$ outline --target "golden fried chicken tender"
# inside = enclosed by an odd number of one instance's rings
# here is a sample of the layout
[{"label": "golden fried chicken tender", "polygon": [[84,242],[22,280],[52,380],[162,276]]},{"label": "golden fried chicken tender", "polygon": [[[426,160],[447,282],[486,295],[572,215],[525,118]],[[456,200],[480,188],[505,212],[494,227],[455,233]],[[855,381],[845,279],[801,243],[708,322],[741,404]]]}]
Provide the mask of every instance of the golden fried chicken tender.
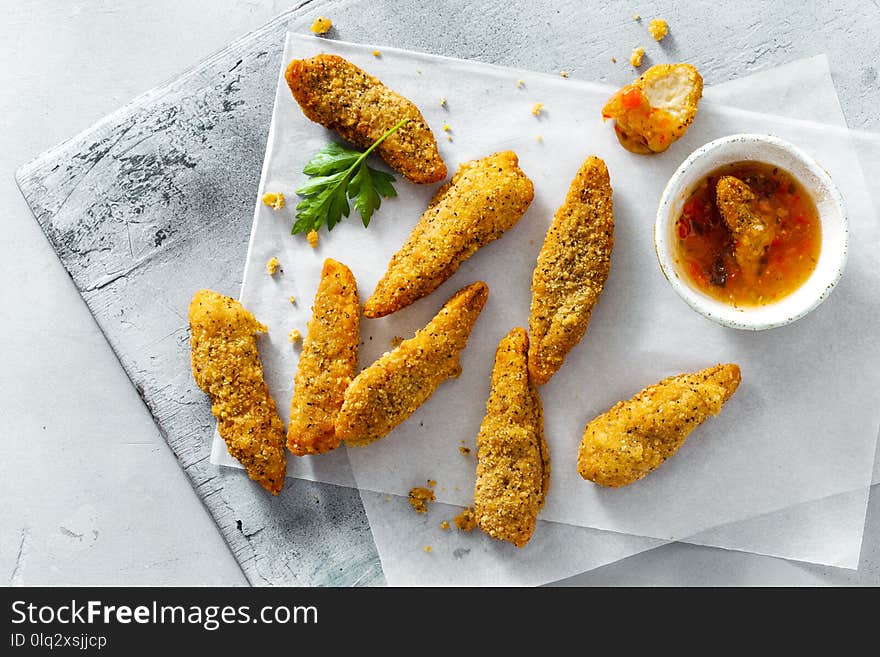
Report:
[{"label": "golden fried chicken tender", "polygon": [[347,266],[328,257],[324,263],[312,310],[313,314],[309,324],[296,371],[287,437],[288,450],[299,456],[324,453],[339,447],[341,440],[335,433],[335,422],[343,402],[344,392],[356,374],[358,361],[360,306],[355,278]]},{"label": "golden fried chicken tender", "polygon": [[532,282],[532,297],[529,321],[530,342],[528,368],[533,381],[537,386],[546,383],[561,366],[569,350],[581,340],[588,326],[592,311],[602,292],[610,269],[614,226],[611,185],[607,168],[603,160],[591,155],[583,163],[573,181],[563,205],[557,210],[539,255]]},{"label": "golden fried chicken tender", "polygon": [[439,190],[399,251],[391,258],[387,271],[364,306],[364,316],[377,318],[394,312],[429,294],[454,274],[461,264],[481,247],[498,238],[506,230],[515,226],[534,198],[533,184],[518,166],[518,158],[513,151],[505,151],[463,164],[450,182]]},{"label": "golden fried chicken tender", "polygon": [[688,63],[654,65],[633,83],[625,86],[615,93],[603,108],[603,120],[616,119],[615,131],[622,146],[633,153],[650,154],[664,151],[685,133],[693,121],[702,95],[703,81],[697,69]]},{"label": "golden fried chicken tender", "polygon": [[732,233],[735,244],[735,258],[745,276],[750,279],[757,279],[766,263],[766,254],[774,237],[773,224],[762,217],[756,205],[756,197],[747,183],[733,176],[721,176],[716,187],[716,200],[720,215]]},{"label": "golden fried chicken tender", "polygon": [[364,446],[385,436],[406,419],[423,403],[428,399],[443,381],[460,373],[459,357],[466,345],[471,331],[488,297],[488,286],[482,282],[476,282],[462,289],[452,296],[434,318],[412,338],[404,341],[396,348],[386,353],[357,376],[346,390],[342,407],[336,421],[336,435],[350,446]]},{"label": "golden fried chicken tender", "polygon": [[339,56],[327,54],[321,54],[308,59],[291,61],[286,70],[285,77],[290,90],[307,118],[339,133],[344,139],[361,148],[368,148],[387,131],[403,119],[410,120],[377,147],[376,151],[388,165],[414,183],[434,183],[446,178],[447,169],[439,153],[434,135],[418,108],[409,100],[383,85],[381,81]]},{"label": "golden fried chicken tender", "polygon": [[549,485],[550,470],[549,451],[544,437],[542,405],[536,386],[529,378],[527,366],[528,337],[524,328],[514,328],[500,342],[496,352],[486,413],[477,438],[478,460],[474,499],[474,513],[478,526],[493,538],[523,547],[533,535],[538,514],[544,503]]},{"label": "golden fried chicken tender", "polygon": [[694,373],[681,374],[669,377],[643,390],[630,400],[620,402],[587,424],[578,453],[578,471],[582,477],[603,486],[622,487],[642,479],[679,450],[691,432],[711,415],[717,415],[741,382],[740,370],[737,364],[720,364]]},{"label": "golden fried chicken tender", "polygon": [[286,470],[284,446],[284,427],[263,377],[263,370],[255,338],[257,333],[265,333],[267,329],[237,301],[209,290],[199,290],[194,296],[189,308],[189,318],[191,330],[191,366],[196,383],[212,400],[212,413],[218,418],[218,430],[230,453],[243,464],[250,477],[276,496],[283,487]]}]

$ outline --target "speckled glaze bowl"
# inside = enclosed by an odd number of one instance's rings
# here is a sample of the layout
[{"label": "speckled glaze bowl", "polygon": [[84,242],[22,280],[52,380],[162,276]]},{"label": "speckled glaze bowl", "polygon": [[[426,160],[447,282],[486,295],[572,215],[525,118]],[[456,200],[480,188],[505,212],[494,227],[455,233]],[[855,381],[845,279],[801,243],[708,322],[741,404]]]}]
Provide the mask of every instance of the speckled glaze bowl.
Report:
[{"label": "speckled glaze bowl", "polygon": [[[654,242],[657,255],[663,273],[679,296],[692,308],[709,319],[727,327],[748,330],[763,330],[786,325],[806,315],[828,297],[842,275],[847,257],[848,227],[843,197],[828,174],[808,155],[788,142],[771,136],[755,134],[737,134],[715,140],[694,151],[679,167],[670,179],[662,195],[656,216]],[[704,177],[719,167],[742,161],[758,161],[782,168],[792,174],[811,195],[818,210],[821,226],[821,249],[818,263],[809,278],[795,291],[773,303],[755,307],[735,307],[706,295],[692,284],[674,259],[675,224],[688,197]]]}]

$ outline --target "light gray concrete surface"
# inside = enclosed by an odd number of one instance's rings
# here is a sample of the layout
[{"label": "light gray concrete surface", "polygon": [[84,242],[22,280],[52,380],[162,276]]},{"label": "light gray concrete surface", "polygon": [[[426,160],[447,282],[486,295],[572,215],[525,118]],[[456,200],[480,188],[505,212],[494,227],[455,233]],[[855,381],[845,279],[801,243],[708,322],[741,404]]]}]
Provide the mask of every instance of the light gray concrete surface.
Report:
[{"label": "light gray concrete surface", "polygon": [[[17,166],[289,7],[284,2],[214,2],[208,12],[199,2],[105,2],[101,1],[4,3],[0,31],[7,66],[0,73],[0,107],[9,124],[0,156],[0,199],[4,229],[0,234],[0,298],[4,367],[0,377],[0,430],[4,452],[0,465],[0,493],[5,501],[0,539],[0,582],[21,584],[241,584],[246,582],[215,526],[161,438],[150,417],[15,188],[11,174]],[[417,49],[544,71],[567,70],[574,76],[624,83],[632,75],[625,63],[630,47],[645,44],[649,54],[694,60],[710,84],[818,52],[828,52],[844,110],[851,126],[877,129],[880,94],[876,61],[853,55],[853,45],[880,42],[880,9],[872,2],[805,3],[794,13],[788,3],[733,3],[611,2],[591,11],[578,2],[409,2],[312,2],[304,11],[333,17],[337,38]],[[861,571],[854,573],[690,546],[668,546],[575,578],[576,584],[879,584],[880,511],[873,495]],[[636,10],[646,18],[661,15],[671,22],[672,35],[658,47],[631,18]]]}]

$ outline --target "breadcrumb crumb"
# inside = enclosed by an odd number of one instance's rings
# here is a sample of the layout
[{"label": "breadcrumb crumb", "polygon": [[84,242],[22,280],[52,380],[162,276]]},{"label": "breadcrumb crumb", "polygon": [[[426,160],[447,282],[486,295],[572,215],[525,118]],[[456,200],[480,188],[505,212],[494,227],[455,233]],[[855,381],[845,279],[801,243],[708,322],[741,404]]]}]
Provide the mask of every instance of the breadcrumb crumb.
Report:
[{"label": "breadcrumb crumb", "polygon": [[639,21],[641,20],[641,16],[637,13],[633,15],[633,20],[635,21]]},{"label": "breadcrumb crumb", "polygon": [[432,551],[432,546],[428,545],[424,547],[424,551],[427,553],[431,553]]},{"label": "breadcrumb crumb", "polygon": [[467,507],[459,514],[454,519],[454,523],[459,530],[467,532],[472,531],[476,525],[476,518],[473,507]]},{"label": "breadcrumb crumb", "polygon": [[449,132],[451,131],[451,127],[447,124],[444,124],[442,128],[443,131],[445,132]]},{"label": "breadcrumb crumb", "polygon": [[537,136],[536,134],[536,141],[541,142],[543,141],[542,135],[538,134]]},{"label": "breadcrumb crumb", "polygon": [[533,115],[537,117],[541,114],[543,110],[544,104],[540,102],[534,104],[531,111]]},{"label": "breadcrumb crumb", "polygon": [[275,275],[278,271],[280,267],[280,263],[277,257],[273,257],[267,262],[266,267],[267,273],[271,276]]},{"label": "breadcrumb crumb", "polygon": [[294,329],[289,332],[288,336],[288,340],[290,343],[294,343],[298,342],[302,339],[302,335],[298,329]]},{"label": "breadcrumb crumb", "polygon": [[318,233],[314,229],[308,232],[306,237],[309,244],[313,249],[317,247],[319,239]]},{"label": "breadcrumb crumb", "polygon": [[461,454],[466,456],[470,454],[471,453],[471,449],[465,446],[459,446],[459,450]]},{"label": "breadcrumb crumb", "polygon": [[446,107],[447,105],[447,100],[445,96],[440,98],[440,106],[442,107]]},{"label": "breadcrumb crumb", "polygon": [[428,487],[433,488],[436,486],[437,482],[436,480],[430,479],[426,481],[428,482],[427,483]]},{"label": "breadcrumb crumb", "polygon": [[409,492],[408,500],[410,504],[417,513],[422,514],[426,513],[428,509],[427,504],[436,500],[433,490],[422,487],[414,487]]},{"label": "breadcrumb crumb", "polygon": [[292,295],[290,296],[289,297],[289,301],[291,304],[295,304],[296,302],[296,297]]},{"label": "breadcrumb crumb", "polygon": [[519,79],[516,84],[516,86],[519,90],[520,89],[524,88],[525,84],[525,82],[523,79]]},{"label": "breadcrumb crumb", "polygon": [[617,63],[617,61],[616,57],[611,57],[611,62],[613,63]]},{"label": "breadcrumb crumb", "polygon": [[444,520],[439,525],[442,530],[447,531],[449,530],[450,526],[449,521],[445,520]]},{"label": "breadcrumb crumb", "polygon": [[663,18],[658,18],[652,20],[649,24],[648,29],[654,39],[659,42],[665,37],[667,36],[669,30],[667,22]]},{"label": "breadcrumb crumb", "polygon": [[262,203],[276,210],[283,208],[285,203],[285,198],[283,193],[265,193],[262,198]]},{"label": "breadcrumb crumb", "polygon": [[378,58],[381,56],[381,52],[378,50],[374,50],[372,54],[373,54],[374,57]]},{"label": "breadcrumb crumb", "polygon": [[563,70],[560,72],[561,77],[566,78],[570,77],[569,76],[569,74],[567,71]]},{"label": "breadcrumb crumb", "polygon": [[318,16],[310,27],[311,32],[317,35],[324,35],[331,29],[333,24],[330,19],[322,16]]},{"label": "breadcrumb crumb", "polygon": [[448,135],[447,137],[447,141],[450,142],[454,141],[453,140],[452,137]]},{"label": "breadcrumb crumb", "polygon": [[639,46],[634,49],[633,50],[630,57],[630,64],[635,68],[639,68],[642,64],[645,51],[643,47]]}]

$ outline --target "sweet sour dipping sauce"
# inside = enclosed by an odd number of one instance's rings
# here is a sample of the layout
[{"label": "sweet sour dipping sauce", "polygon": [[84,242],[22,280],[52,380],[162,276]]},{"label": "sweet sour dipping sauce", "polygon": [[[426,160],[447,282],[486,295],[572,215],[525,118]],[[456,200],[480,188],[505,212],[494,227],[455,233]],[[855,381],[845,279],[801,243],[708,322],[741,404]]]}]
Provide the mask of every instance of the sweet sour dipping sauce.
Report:
[{"label": "sweet sour dipping sauce", "polygon": [[788,295],[804,283],[815,269],[821,246],[821,227],[817,209],[810,195],[792,175],[781,168],[759,162],[750,161],[724,165],[705,177],[687,199],[674,225],[673,254],[677,268],[697,289],[712,297],[736,307],[760,306],[770,304]]}]

